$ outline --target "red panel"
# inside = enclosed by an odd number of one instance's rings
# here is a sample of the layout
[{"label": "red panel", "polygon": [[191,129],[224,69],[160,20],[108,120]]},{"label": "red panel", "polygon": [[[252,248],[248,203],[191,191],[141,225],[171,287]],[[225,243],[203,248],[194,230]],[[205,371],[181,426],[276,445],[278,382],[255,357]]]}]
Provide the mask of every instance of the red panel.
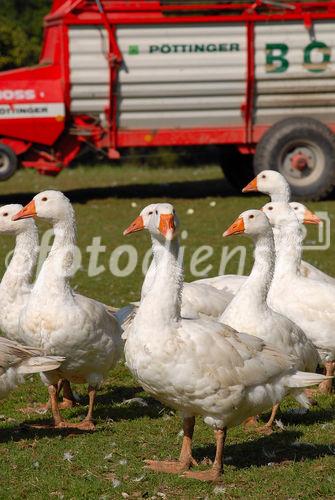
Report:
[{"label": "red panel", "polygon": [[6,144],[8,146],[14,151],[16,155],[19,155],[27,151],[31,145],[31,143],[3,137],[4,138],[0,138],[0,143]]},{"label": "red panel", "polygon": [[228,143],[232,144],[237,143],[243,143],[245,132],[243,127],[232,127],[230,128],[222,128],[218,129],[204,128],[176,130],[172,129],[158,130],[149,130],[118,131],[118,147],[144,146],[167,146],[172,145],[221,144]]},{"label": "red panel", "polygon": [[0,135],[48,145],[53,144],[64,128],[64,106],[63,91],[60,78],[59,67],[51,66],[41,68],[37,67],[0,73]]}]

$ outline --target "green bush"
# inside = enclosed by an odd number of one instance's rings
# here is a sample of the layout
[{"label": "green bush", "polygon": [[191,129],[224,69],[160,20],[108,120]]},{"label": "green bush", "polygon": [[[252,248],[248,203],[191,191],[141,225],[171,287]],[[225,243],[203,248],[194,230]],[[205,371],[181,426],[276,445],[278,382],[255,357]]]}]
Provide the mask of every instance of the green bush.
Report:
[{"label": "green bush", "polygon": [[1,0],[0,5],[0,70],[16,68],[25,65],[32,65],[38,62],[41,47],[43,28],[43,18],[49,11],[51,6],[52,0]]}]

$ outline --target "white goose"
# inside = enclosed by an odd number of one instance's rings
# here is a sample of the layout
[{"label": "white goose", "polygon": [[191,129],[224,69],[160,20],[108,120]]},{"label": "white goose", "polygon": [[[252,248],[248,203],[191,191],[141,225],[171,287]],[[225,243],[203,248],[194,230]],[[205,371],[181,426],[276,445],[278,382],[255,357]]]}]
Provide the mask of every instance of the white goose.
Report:
[{"label": "white goose", "polygon": [[[257,175],[242,191],[245,192],[258,191],[270,196],[272,202],[284,202],[288,203],[291,196],[290,187],[283,175],[276,171],[270,170],[264,170]],[[335,286],[335,278],[325,273],[306,261],[301,260],[300,267],[299,269],[302,276],[312,279],[326,282]],[[303,205],[294,202],[289,205],[299,213]]]},{"label": "white goose", "polygon": [[[201,283],[194,282],[190,283],[184,283],[181,311],[182,317],[187,318],[196,318],[203,315],[218,319],[232,299],[234,295],[228,291],[218,291],[215,287]],[[129,232],[134,232],[149,228],[151,219],[156,215],[156,208],[157,204],[150,204],[142,210],[140,214],[129,228],[124,233],[125,236]],[[141,293],[141,301],[150,289],[155,279],[156,271],[156,261],[153,259],[146,274]]]},{"label": "white goose", "polygon": [[[222,315],[220,321],[238,331],[259,337],[269,344],[274,346],[279,350],[292,357],[295,361],[294,365],[297,370],[314,372],[320,360],[317,350],[301,329],[294,323],[286,317],[277,313],[268,306],[267,297],[271,283],[275,266],[275,248],[272,228],[265,214],[259,210],[249,210],[242,213],[232,225],[225,231],[224,236],[236,234],[243,234],[249,236],[253,239],[255,247],[253,268],[250,274]],[[270,419],[263,428],[257,429],[266,432],[271,430],[279,404],[274,406]],[[314,219],[305,219],[305,224]]]},{"label": "white goose", "polygon": [[[11,260],[4,274],[0,284],[0,329],[8,339],[24,343],[26,343],[25,333],[19,330],[19,319],[21,311],[27,302],[32,288],[31,280],[38,253],[38,234],[34,219],[28,219],[16,221],[12,221],[12,217],[23,208],[21,204],[10,204],[0,207],[0,234],[9,235],[15,235],[16,239],[14,252]],[[67,408],[71,407],[75,404],[75,400],[70,385],[67,380],[62,381],[64,396],[61,406]]]},{"label": "white goose", "polygon": [[[305,397],[301,388],[324,380],[324,376],[296,371],[290,358],[264,343],[261,339],[245,334],[240,334],[231,328],[216,321],[207,319],[181,319],[181,299],[183,283],[183,270],[179,257],[179,246],[175,231],[176,220],[173,206],[169,204],[158,204],[149,228],[152,238],[153,252],[156,265],[156,276],[153,284],[143,299],[133,322],[129,329],[125,347],[127,366],[144,388],[162,402],[180,411],[184,419],[184,436],[179,462],[147,461],[149,468],[158,471],[180,473],[195,464],[192,454],[191,445],[195,415],[201,415],[207,424],[214,428],[216,437],[216,454],[212,469],[208,471],[184,473],[187,477],[215,481],[221,479],[223,451],[227,428],[237,425],[250,416],[263,411],[279,401],[292,389],[297,399],[304,402]],[[131,226],[127,233],[132,232]]]},{"label": "white goose", "polygon": [[[299,271],[302,241],[301,227],[293,211],[287,203],[269,202],[262,209],[275,229],[277,257],[274,275],[268,297],[269,305],[278,312],[286,316],[299,325],[318,350],[326,369],[326,375],[334,375],[335,345],[335,287],[329,283],[310,279],[301,275]],[[330,392],[333,381],[329,380],[322,384],[321,389],[326,392]]]},{"label": "white goose", "polygon": [[0,337],[0,399],[4,399],[11,390],[15,389],[18,385],[24,381],[24,375],[40,372],[58,369],[65,358],[58,356],[44,356],[42,350],[21,345],[16,342]]},{"label": "white goose", "polygon": [[[211,286],[219,290],[235,295],[248,277],[244,275],[220,275],[215,277],[196,280],[191,284],[206,284]],[[290,202],[289,204],[295,211],[295,213],[300,223],[303,224],[305,218],[309,218],[311,213],[306,206],[301,203],[297,202]],[[314,266],[304,261],[304,264],[300,270],[304,273],[303,275],[309,274],[308,278],[309,277],[315,278],[315,274],[312,274],[312,270],[315,270]],[[318,270],[317,270],[319,274],[320,273],[325,274]]]},{"label": "white goose", "polygon": [[[17,220],[36,216],[52,221],[55,235],[53,245],[36,281],[27,304],[20,317],[20,326],[30,344],[41,348],[48,354],[58,353],[67,359],[58,370],[43,375],[48,386],[55,426],[78,426],[84,429],[94,429],[93,418],[93,409],[96,391],[103,379],[121,356],[123,349],[121,330],[117,321],[105,305],[87,297],[74,293],[69,284],[75,252],[76,236],[74,211],[68,199],[60,192],[51,190],[40,193],[13,218]],[[89,409],[86,417],[79,425],[64,423],[60,414],[57,399],[57,382],[61,378],[78,383],[89,383]]]},{"label": "white goose", "polygon": [[36,263],[38,248],[38,235],[36,226],[33,220],[12,221],[12,217],[23,208],[21,204],[11,204],[0,207],[0,234],[6,234],[15,235],[16,239],[14,252],[11,260],[4,274],[0,284],[0,328],[7,338],[16,341],[26,343],[25,335],[19,335],[19,316],[22,309],[26,304],[32,288],[31,280],[34,267]]}]

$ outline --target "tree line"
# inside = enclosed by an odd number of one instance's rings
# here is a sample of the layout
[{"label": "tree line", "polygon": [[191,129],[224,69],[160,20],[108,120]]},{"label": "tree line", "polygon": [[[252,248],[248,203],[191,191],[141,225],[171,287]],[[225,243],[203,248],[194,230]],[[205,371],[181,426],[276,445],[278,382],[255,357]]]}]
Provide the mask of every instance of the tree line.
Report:
[{"label": "tree line", "polygon": [[50,10],[52,0],[0,0],[0,70],[12,69],[17,67],[36,64],[38,61],[41,48],[43,28],[43,18]]}]

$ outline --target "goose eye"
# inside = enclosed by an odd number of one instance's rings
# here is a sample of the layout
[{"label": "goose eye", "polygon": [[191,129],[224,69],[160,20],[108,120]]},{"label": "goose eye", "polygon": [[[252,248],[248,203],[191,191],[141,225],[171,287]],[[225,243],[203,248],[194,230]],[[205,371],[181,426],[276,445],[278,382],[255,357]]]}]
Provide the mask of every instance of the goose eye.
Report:
[{"label": "goose eye", "polygon": [[153,211],[151,211],[147,214],[150,215],[154,214],[153,213]]},{"label": "goose eye", "polygon": [[158,211],[156,209],[155,211],[156,215],[158,215]]},{"label": "goose eye", "polygon": [[48,200],[48,198],[47,197],[43,197],[41,201],[45,201],[44,202]]},{"label": "goose eye", "polygon": [[294,207],[294,210],[298,210],[298,207]]},{"label": "goose eye", "polygon": [[262,178],[265,179],[266,177],[265,173],[264,175],[263,173]]},{"label": "goose eye", "polygon": [[7,217],[8,215],[8,213],[6,212],[2,214],[4,215],[2,216]]},{"label": "goose eye", "polygon": [[273,208],[274,207],[270,206],[269,205],[268,210],[273,210]]},{"label": "goose eye", "polygon": [[254,215],[250,215],[249,218],[249,219],[253,219],[254,217]]}]

